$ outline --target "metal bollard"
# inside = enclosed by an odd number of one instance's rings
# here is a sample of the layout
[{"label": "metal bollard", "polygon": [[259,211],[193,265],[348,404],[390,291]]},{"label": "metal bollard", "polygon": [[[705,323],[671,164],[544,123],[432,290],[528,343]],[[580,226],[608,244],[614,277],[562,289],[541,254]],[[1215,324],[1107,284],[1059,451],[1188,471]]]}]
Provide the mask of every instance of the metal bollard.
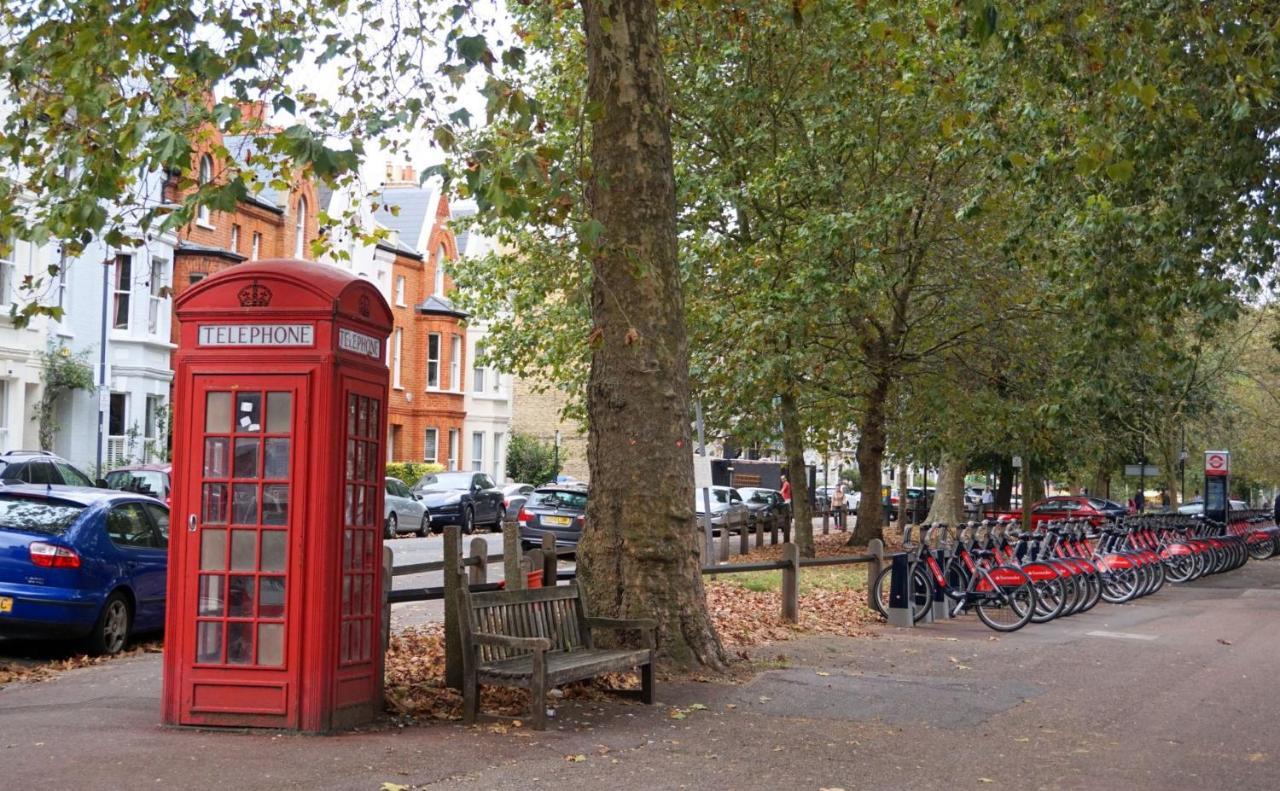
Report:
[{"label": "metal bollard", "polygon": [[906,555],[900,553],[893,556],[891,563],[890,594],[887,618],[890,625],[901,627],[910,627],[914,625],[910,606],[913,592],[910,577],[910,570]]}]

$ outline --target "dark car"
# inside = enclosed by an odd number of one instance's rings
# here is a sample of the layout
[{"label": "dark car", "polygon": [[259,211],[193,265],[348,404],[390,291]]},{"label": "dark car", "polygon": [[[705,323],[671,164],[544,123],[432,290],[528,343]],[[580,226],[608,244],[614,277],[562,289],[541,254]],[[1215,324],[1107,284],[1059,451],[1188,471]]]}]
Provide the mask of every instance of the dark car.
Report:
[{"label": "dark car", "polygon": [[749,524],[753,527],[759,523],[763,523],[766,529],[781,528],[789,517],[790,511],[789,506],[782,498],[781,493],[775,490],[763,488],[748,487],[737,490],[743,499],[749,511]]},{"label": "dark car", "polygon": [[170,500],[172,468],[170,464],[149,464],[123,467],[108,472],[105,478],[107,487],[116,490],[134,492],[154,497],[169,504]]},{"label": "dark car", "polygon": [[0,635],[11,637],[84,638],[91,652],[110,655],[123,649],[132,633],[162,629],[164,621],[170,511],[160,502],[137,494],[83,487],[51,489],[47,484],[19,484],[0,487]]},{"label": "dark car", "polygon": [[25,483],[94,487],[95,483],[91,478],[73,466],[70,462],[46,451],[12,450],[0,455],[0,479],[7,481],[19,481]]},{"label": "dark car", "polygon": [[521,543],[527,549],[540,547],[545,533],[554,535],[557,547],[577,547],[585,522],[585,511],[587,503],[587,488],[577,484],[553,484],[540,487],[532,492],[519,512],[517,518]]},{"label": "dark car", "polygon": [[439,532],[447,525],[453,524],[460,525],[464,534],[470,534],[477,525],[486,525],[500,530],[504,516],[503,493],[486,474],[478,472],[443,472],[425,475],[413,488],[429,515],[430,527],[433,532]]}]

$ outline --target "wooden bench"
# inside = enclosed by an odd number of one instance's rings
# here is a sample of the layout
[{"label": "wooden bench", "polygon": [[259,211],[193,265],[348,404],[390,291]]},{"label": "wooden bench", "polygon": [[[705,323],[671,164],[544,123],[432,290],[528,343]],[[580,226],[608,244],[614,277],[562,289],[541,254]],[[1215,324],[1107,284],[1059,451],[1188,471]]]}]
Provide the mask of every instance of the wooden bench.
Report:
[{"label": "wooden bench", "polygon": [[[531,727],[541,730],[546,728],[545,694],[549,688],[573,681],[586,680],[604,673],[640,670],[642,683],[640,696],[647,705],[654,702],[653,664],[656,647],[656,623],[649,619],[624,620],[587,617],[576,582],[568,585],[524,590],[474,593],[462,586],[459,613],[463,659],[464,722],[474,723],[478,715],[480,688],[484,684],[525,688],[531,692]],[[644,634],[646,649],[600,649],[593,646],[592,630],[636,630]]]}]

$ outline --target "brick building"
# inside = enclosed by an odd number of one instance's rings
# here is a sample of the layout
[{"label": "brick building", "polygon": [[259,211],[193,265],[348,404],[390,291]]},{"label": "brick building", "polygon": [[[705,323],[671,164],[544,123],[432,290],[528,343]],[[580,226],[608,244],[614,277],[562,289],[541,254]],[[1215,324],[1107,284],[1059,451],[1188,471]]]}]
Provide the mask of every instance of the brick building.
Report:
[{"label": "brick building", "polygon": [[559,431],[559,457],[561,465],[561,473],[585,482],[589,480],[589,471],[587,458],[587,436],[585,428],[575,421],[563,419],[562,412],[568,400],[565,394],[553,385],[517,377],[514,382],[515,399],[518,405],[512,416],[512,432],[528,436],[541,442],[553,443]]},{"label": "brick building", "polygon": [[[283,257],[309,260],[311,245],[319,234],[317,214],[320,207],[315,184],[308,178],[298,178],[288,191],[270,187],[270,173],[260,171],[258,180],[269,185],[260,192],[240,201],[234,213],[202,208],[191,222],[179,231],[173,266],[172,289],[174,298],[208,275],[244,261]],[[200,183],[218,180],[230,163],[220,161],[211,151],[212,146],[203,146],[194,153],[193,171]],[[240,165],[244,166],[255,150],[252,136],[218,137],[215,129],[211,131]],[[244,117],[265,124],[264,108],[260,103],[242,107]],[[172,178],[165,186],[166,197],[176,201],[179,197],[179,184]],[[172,328],[172,338],[176,344],[179,328],[175,319]]]},{"label": "brick building", "polygon": [[404,168],[397,175],[389,172],[373,220],[393,232],[391,237],[377,246],[379,251],[394,254],[389,300],[396,320],[389,346],[392,390],[389,406],[388,460],[437,462],[449,469],[466,469],[475,452],[464,440],[466,357],[465,313],[456,309],[448,298],[454,287],[445,262],[458,257],[457,239],[449,227],[450,211],[446,198],[437,189],[417,185],[412,169]]}]

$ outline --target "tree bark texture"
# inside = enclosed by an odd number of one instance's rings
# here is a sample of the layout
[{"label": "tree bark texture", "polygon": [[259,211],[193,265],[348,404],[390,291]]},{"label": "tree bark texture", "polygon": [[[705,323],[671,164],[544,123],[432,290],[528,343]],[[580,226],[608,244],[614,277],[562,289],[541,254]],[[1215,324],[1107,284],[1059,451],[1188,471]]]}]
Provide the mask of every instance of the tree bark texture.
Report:
[{"label": "tree bark texture", "polygon": [[964,493],[964,483],[966,472],[966,466],[962,460],[944,454],[939,471],[939,477],[933,502],[925,519],[927,523],[940,522],[951,526],[965,522]]},{"label": "tree bark texture", "polygon": [[588,191],[589,214],[603,229],[594,244],[592,289],[593,351],[587,398],[589,419],[588,458],[592,487],[578,569],[593,612],[601,616],[656,618],[663,656],[680,666],[723,666],[725,654],[708,613],[700,569],[699,538],[694,512],[687,339],[677,256],[676,207],[670,128],[670,111],[660,47],[656,0],[582,0],[588,67],[588,100],[602,109],[591,134],[592,179]]},{"label": "tree bark texture", "polygon": [[994,497],[994,505],[997,510],[1007,511],[1011,509],[1012,502],[1013,482],[1015,475],[1015,469],[1012,464],[1011,456],[1001,456],[998,472],[998,481]]},{"label": "tree bark texture", "polygon": [[907,466],[905,463],[897,466],[895,487],[898,493],[898,501],[895,527],[900,533],[904,530],[906,525],[910,523],[910,515],[908,510],[907,483],[908,479]]},{"label": "tree bark texture", "polygon": [[813,537],[813,521],[807,471],[804,461],[803,432],[794,394],[788,392],[780,395],[784,450],[787,462],[787,473],[792,487],[792,511],[794,519],[794,541],[798,545],[801,557],[811,558],[815,556]]},{"label": "tree bark texture", "polygon": [[882,379],[876,381],[864,398],[856,455],[859,472],[859,502],[855,529],[849,540],[850,545],[863,545],[874,539],[882,540],[886,517],[881,489],[883,477],[882,467],[886,445],[886,418],[885,403],[888,396],[889,383]]}]

